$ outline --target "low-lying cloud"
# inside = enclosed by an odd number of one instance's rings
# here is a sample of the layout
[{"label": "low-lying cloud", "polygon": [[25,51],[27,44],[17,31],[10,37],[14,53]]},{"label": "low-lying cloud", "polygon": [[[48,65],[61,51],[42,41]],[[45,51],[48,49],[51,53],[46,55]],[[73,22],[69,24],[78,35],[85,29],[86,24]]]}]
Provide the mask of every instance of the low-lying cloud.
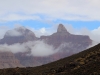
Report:
[{"label": "low-lying cloud", "polygon": [[37,41],[33,44],[35,45],[31,47],[32,51],[31,52],[32,55],[37,56],[48,56],[53,54],[57,52],[58,51],[54,50],[54,47],[45,43],[42,41]]},{"label": "low-lying cloud", "polygon": [[[22,44],[18,43],[12,45],[2,44],[0,46],[0,51],[10,51],[14,53],[23,52],[28,52],[27,56],[28,55],[30,55],[42,57],[51,55],[57,53],[63,46],[68,45],[70,44],[61,44],[61,46],[57,49],[55,50],[53,46],[52,45],[48,45],[47,43],[42,40],[43,41],[38,40],[40,41],[30,41]],[[89,36],[92,41],[93,39],[93,44],[90,46],[89,47],[96,45],[98,43],[100,43],[100,32],[99,34],[100,30],[100,27],[96,28],[98,29],[90,30],[85,28],[78,30],[75,29],[75,27],[74,29],[72,25],[65,25],[66,29],[72,34],[83,35],[87,35]],[[57,31],[51,31],[53,30],[57,30],[53,28],[49,28],[49,30],[46,28],[44,28],[37,30],[33,28],[28,28],[31,29],[36,35],[36,36],[40,37],[42,35],[50,35],[54,33],[55,32]],[[8,35],[12,36],[16,36],[23,35],[19,33],[21,32],[16,32],[18,31],[14,30],[8,33],[10,34]],[[0,33],[0,37],[3,37],[5,33],[1,34]],[[4,30],[5,32],[10,29],[8,28]],[[3,31],[2,27],[0,27],[1,30],[0,31]],[[69,47],[72,45],[68,46]],[[56,26],[55,28],[57,28]]]},{"label": "low-lying cloud", "polygon": [[[30,42],[26,42],[26,43],[20,44],[20,43],[17,43],[12,45],[7,45],[7,44],[0,45],[0,51],[3,51],[3,52],[9,51],[13,53],[19,53],[19,52],[29,52],[27,55],[40,56],[40,57],[43,57],[43,56],[48,56],[53,54],[57,52],[57,50],[54,50],[54,47],[51,45],[46,44],[44,41],[30,41]],[[30,52],[29,52],[30,51]]]},{"label": "low-lying cloud", "polygon": [[10,30],[4,35],[9,36],[21,36],[23,34],[21,33],[16,30]]}]

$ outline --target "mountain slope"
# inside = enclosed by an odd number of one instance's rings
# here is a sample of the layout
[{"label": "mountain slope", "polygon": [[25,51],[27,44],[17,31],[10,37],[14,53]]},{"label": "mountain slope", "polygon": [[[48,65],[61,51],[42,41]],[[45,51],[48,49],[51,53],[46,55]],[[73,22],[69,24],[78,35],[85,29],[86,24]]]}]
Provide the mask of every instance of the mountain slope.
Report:
[{"label": "mountain slope", "polygon": [[40,40],[41,39],[46,40],[46,41],[48,44],[52,44],[55,48],[59,47],[62,43],[66,43],[67,41],[67,43],[80,44],[80,49],[81,47],[81,45],[86,47],[90,45],[92,42],[92,41],[89,37],[89,36],[84,35],[80,35],[70,34],[64,26],[65,25],[59,24],[57,31],[58,32],[51,34],[53,35],[47,36],[41,36]]},{"label": "mountain slope", "polygon": [[55,55],[59,57],[56,57],[55,61],[56,60],[60,58],[63,58],[67,56],[69,56],[73,54],[81,51],[85,49],[91,45],[92,44],[92,40],[88,37],[90,36],[82,35],[77,35],[69,33],[65,27],[63,26],[65,25],[59,24],[57,31],[58,32],[56,32],[49,36],[41,36],[40,40],[41,39],[44,40],[47,44],[52,45],[54,45],[52,46],[56,49],[59,49],[59,52],[54,55],[55,57]]},{"label": "mountain slope", "polygon": [[10,68],[19,67],[23,67],[20,62],[17,58],[15,58],[14,54],[10,52],[0,52],[0,69],[5,68]]},{"label": "mountain slope", "polygon": [[[79,53],[77,54],[75,54],[69,57],[59,60],[55,62],[50,63],[46,65],[43,65],[39,67],[31,68],[33,67],[23,68],[18,68],[12,69],[0,70],[0,73],[5,73],[5,75],[11,75],[15,74],[20,75],[20,74],[25,75],[99,75],[100,73],[100,44],[99,44],[95,46]],[[7,71],[11,71],[11,73],[9,72]]]},{"label": "mountain slope", "polygon": [[[30,46],[26,46],[25,49],[29,49],[27,51],[29,52],[22,52],[14,53],[14,56],[19,60],[22,65],[27,67],[32,66],[30,67],[38,66],[52,62],[60,59],[71,55],[81,51],[85,49],[92,44],[92,40],[88,37],[90,36],[82,35],[76,35],[69,33],[65,27],[63,26],[65,25],[59,24],[58,27],[57,32],[53,33],[52,35],[46,36],[42,36],[39,38],[36,37],[34,33],[35,32],[33,32],[30,30],[24,27],[15,28],[15,29],[7,31],[3,39],[0,40],[0,44],[2,45],[6,43],[8,46],[12,46],[12,45],[17,43],[21,44],[19,45],[24,44],[30,41],[32,42],[37,41],[43,41],[44,43],[53,47],[53,50],[52,51],[56,52],[55,53],[48,56],[43,56],[45,57],[39,56],[35,56],[33,55],[29,56],[32,50],[31,50]],[[42,48],[41,47],[41,46],[37,46],[40,48],[40,52]],[[32,46],[34,46],[33,44]]]}]

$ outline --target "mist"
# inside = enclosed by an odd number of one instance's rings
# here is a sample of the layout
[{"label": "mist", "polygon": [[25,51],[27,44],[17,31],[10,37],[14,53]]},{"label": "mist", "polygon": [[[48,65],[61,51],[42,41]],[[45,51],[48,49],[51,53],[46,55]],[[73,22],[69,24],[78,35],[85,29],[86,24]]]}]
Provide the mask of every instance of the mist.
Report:
[{"label": "mist", "polygon": [[16,30],[10,30],[4,35],[9,36],[21,36],[22,34]]},{"label": "mist", "polygon": [[[51,45],[46,44],[44,41],[30,41],[22,44],[18,43],[12,45],[8,45],[6,44],[0,45],[0,51],[6,52],[7,51],[8,52],[9,51],[13,53],[25,52],[29,52],[28,54],[27,55],[37,56],[42,57],[51,55],[57,52],[59,50],[54,50],[54,47]],[[29,51],[31,51],[30,53]]]},{"label": "mist", "polygon": [[90,38],[93,42],[91,46],[93,46],[99,43],[100,43],[100,38],[99,40],[100,36],[100,32],[99,34],[100,30],[100,27],[96,28],[97,29],[90,30],[86,28],[82,28],[78,30],[79,29],[75,29],[72,25],[65,25],[66,29],[72,34],[79,35],[86,35],[90,37]]},{"label": "mist", "polygon": [[[39,57],[43,57],[52,55],[58,52],[66,45],[71,48],[71,45],[63,43],[56,49],[55,50],[53,46],[48,44],[44,41],[42,40],[38,40],[40,41],[30,41],[25,43],[19,44],[21,43],[12,44],[14,45],[1,44],[0,47],[0,51],[7,52],[5,51],[9,51],[13,53],[26,52],[28,52],[27,56],[28,55],[30,55]],[[66,24],[65,25],[66,29],[72,34],[79,35],[87,35],[89,36],[91,40],[93,40],[92,46],[91,44],[89,47],[86,48],[89,48],[99,43],[100,43],[100,38],[99,40],[100,36],[100,32],[99,34],[100,30],[100,27],[97,28],[93,30],[90,30],[86,28],[83,28],[78,30],[72,27],[74,26]],[[58,25],[56,25],[50,28],[44,28],[46,27],[39,29],[29,28],[29,27],[27,28],[34,32],[37,37],[40,37],[42,35],[50,35],[54,33],[55,32],[56,32]],[[2,29],[1,31],[4,31],[5,32],[5,33],[1,34],[0,33],[0,38],[3,38],[5,34],[11,36],[18,36],[22,35],[21,33],[15,30],[10,31],[10,32],[7,30],[11,30],[9,28],[5,26],[6,30],[5,28],[4,30],[2,28],[4,27],[0,27],[0,29]],[[20,27],[21,25],[17,26],[14,26],[14,28]],[[8,32],[7,34],[6,31],[8,31]],[[67,50],[68,52],[70,51],[68,50]]]}]

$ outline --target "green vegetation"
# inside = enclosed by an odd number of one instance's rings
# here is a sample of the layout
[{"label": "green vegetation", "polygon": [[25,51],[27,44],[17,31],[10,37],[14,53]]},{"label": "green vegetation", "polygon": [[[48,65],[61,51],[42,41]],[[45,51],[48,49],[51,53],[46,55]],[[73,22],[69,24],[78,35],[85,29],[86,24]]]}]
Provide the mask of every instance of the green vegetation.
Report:
[{"label": "green vegetation", "polygon": [[96,45],[96,46],[81,52],[77,54],[75,54],[69,57],[59,60],[55,62],[54,62],[44,65],[37,67],[31,68],[33,67],[21,68],[16,67],[18,68],[3,69],[0,70],[0,75],[100,75],[100,44]]}]

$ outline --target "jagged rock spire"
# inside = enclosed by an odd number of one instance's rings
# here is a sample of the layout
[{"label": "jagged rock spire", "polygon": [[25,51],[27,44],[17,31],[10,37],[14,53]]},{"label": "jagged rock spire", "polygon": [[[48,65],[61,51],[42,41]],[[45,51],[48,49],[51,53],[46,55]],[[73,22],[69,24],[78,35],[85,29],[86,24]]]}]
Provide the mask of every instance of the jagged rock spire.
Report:
[{"label": "jagged rock spire", "polygon": [[57,31],[58,32],[64,32],[69,33],[66,28],[65,28],[63,24],[59,24]]}]

